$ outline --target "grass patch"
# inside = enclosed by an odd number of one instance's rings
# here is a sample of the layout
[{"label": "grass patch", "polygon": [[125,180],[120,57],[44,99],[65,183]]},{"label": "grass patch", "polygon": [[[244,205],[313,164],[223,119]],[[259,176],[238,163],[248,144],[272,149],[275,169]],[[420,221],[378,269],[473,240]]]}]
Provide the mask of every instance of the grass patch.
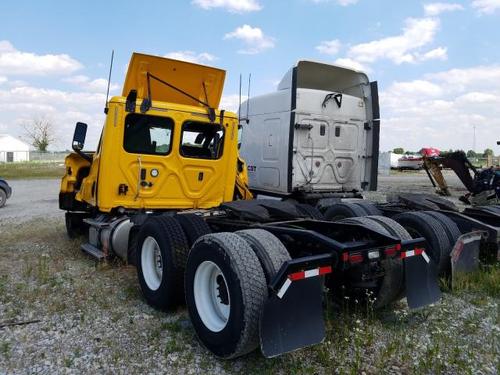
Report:
[{"label": "grass patch", "polygon": [[7,179],[17,179],[40,178],[61,178],[64,174],[65,171],[64,162],[18,162],[14,163],[0,163],[0,177]]},{"label": "grass patch", "polygon": [[453,289],[458,292],[475,292],[477,297],[485,296],[496,297],[500,296],[500,264],[494,264],[492,265],[481,265],[478,271],[470,273],[461,273],[454,275],[453,285]]}]

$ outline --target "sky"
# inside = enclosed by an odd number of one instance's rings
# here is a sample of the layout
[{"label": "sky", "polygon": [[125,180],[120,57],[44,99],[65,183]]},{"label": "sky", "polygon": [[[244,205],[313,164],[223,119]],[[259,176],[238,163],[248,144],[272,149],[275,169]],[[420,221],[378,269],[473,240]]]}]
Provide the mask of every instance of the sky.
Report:
[{"label": "sky", "polygon": [[476,151],[492,148],[498,155],[500,149],[495,142],[500,139],[500,0],[472,0],[441,2],[366,0],[275,0],[97,1],[18,0],[0,3],[0,132],[23,138],[25,125],[43,117],[55,125],[56,141],[49,147],[54,150],[69,150],[75,122],[82,121],[88,123],[87,149],[95,147],[104,119],[103,113],[111,51],[116,51],[111,82],[111,95],[119,95],[132,51],[192,61],[225,69],[227,73],[221,109],[237,110],[239,74],[252,74],[252,96],[274,91],[282,76],[300,59],[309,59],[342,65],[365,71],[372,81],[379,81],[381,120],[381,151],[401,146],[407,151],[429,146],[445,149],[473,149],[475,127]]}]

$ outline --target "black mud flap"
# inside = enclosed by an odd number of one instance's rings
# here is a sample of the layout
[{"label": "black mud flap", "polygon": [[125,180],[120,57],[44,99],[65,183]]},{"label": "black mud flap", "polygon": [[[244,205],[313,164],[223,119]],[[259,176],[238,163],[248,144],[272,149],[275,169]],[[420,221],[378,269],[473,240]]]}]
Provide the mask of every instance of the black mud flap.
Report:
[{"label": "black mud flap", "polygon": [[441,293],[438,282],[438,269],[434,263],[424,251],[422,254],[404,257],[404,262],[406,289],[406,295],[408,304],[411,309],[415,309],[437,302],[441,297]]},{"label": "black mud flap", "polygon": [[260,342],[263,355],[268,358],[273,357],[322,342],[325,336],[325,328],[322,303],[322,297],[323,277],[314,277],[291,283],[285,294],[280,299],[274,292],[266,302],[260,318]]},{"label": "black mud flap", "polygon": [[458,273],[464,273],[476,271],[479,267],[479,259],[480,243],[483,236],[484,232],[480,231],[472,231],[474,232],[467,233],[459,237],[451,252],[452,288],[453,286],[453,281]]}]

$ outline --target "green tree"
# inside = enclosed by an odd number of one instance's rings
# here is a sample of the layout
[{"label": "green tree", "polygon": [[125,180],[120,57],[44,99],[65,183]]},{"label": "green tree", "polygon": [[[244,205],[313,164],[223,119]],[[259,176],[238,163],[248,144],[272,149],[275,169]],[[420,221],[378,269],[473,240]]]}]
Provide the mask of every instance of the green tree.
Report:
[{"label": "green tree", "polygon": [[466,154],[467,157],[469,158],[473,158],[477,157],[477,156],[476,152],[472,150],[468,150]]},{"label": "green tree", "polygon": [[25,135],[29,140],[33,147],[38,151],[42,152],[46,152],[49,145],[55,141],[54,130],[52,122],[44,118],[34,118],[31,122],[22,124],[25,131]]},{"label": "green tree", "polygon": [[487,148],[487,149],[484,150],[483,155],[485,157],[490,156],[488,155],[494,156],[494,153],[492,149]]},{"label": "green tree", "polygon": [[393,153],[398,154],[404,154],[404,149],[400,147],[396,148],[394,148],[393,151]]}]

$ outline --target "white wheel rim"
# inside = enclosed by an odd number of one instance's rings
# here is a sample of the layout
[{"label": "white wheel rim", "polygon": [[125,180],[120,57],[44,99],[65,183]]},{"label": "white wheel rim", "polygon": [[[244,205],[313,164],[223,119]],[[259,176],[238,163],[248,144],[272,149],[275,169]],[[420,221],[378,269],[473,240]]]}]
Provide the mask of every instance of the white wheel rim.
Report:
[{"label": "white wheel rim", "polygon": [[227,283],[223,273],[215,263],[210,261],[204,261],[198,267],[195,274],[193,287],[195,304],[199,316],[206,327],[213,332],[220,332],[227,324],[230,313],[230,298]]},{"label": "white wheel rim", "polygon": [[155,238],[148,236],[144,241],[142,245],[141,254],[141,266],[144,279],[149,289],[154,291],[159,288],[162,280],[163,270],[163,262],[160,248]]}]

